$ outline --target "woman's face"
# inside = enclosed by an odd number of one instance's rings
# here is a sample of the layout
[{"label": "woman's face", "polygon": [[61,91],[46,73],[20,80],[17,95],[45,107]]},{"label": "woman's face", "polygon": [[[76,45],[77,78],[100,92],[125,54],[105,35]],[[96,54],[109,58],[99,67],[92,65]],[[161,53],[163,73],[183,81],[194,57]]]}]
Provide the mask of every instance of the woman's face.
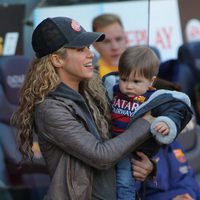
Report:
[{"label": "woman's face", "polygon": [[94,55],[89,49],[88,47],[83,47],[85,48],[76,49],[78,48],[67,48],[66,51],[66,58],[63,60],[61,69],[59,73],[61,80],[67,84],[70,85],[70,83],[77,83],[79,84],[81,80],[91,78],[93,75],[94,65],[93,67],[92,62]]}]

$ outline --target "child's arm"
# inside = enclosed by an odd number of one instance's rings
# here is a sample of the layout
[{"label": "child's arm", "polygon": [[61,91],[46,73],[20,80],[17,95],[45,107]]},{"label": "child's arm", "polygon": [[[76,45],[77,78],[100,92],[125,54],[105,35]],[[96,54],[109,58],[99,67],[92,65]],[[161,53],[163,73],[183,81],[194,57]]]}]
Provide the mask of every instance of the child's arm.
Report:
[{"label": "child's arm", "polygon": [[157,122],[154,126],[154,128],[153,126],[154,130],[164,136],[169,134],[169,129],[170,129],[168,125],[163,121],[159,121],[161,122]]}]

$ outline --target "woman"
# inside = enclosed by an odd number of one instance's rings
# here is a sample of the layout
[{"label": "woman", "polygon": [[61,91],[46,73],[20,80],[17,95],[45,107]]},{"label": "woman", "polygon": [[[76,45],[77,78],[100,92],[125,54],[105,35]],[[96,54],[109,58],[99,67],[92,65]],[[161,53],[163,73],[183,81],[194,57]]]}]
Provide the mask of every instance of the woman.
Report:
[{"label": "woman", "polygon": [[[28,73],[21,92],[19,107],[13,116],[12,121],[17,128],[20,141],[19,147],[24,159],[28,158],[31,159],[33,155],[31,148],[32,146],[32,132],[35,131],[38,136],[40,147],[47,165],[51,179],[51,182],[45,199],[53,199],[60,200],[73,199],[82,200],[97,199],[112,200],[116,199],[115,176],[115,171],[114,166],[118,161],[136,148],[141,143],[150,137],[149,131],[149,122],[144,119],[139,119],[123,134],[113,139],[108,140],[109,136],[109,108],[104,89],[102,88],[100,80],[94,73],[92,64],[93,54],[88,48],[92,43],[104,40],[104,34],[87,32],[75,20],[64,17],[56,17],[43,20],[36,28],[33,33],[32,40],[32,45],[37,57],[34,61]],[[136,162],[134,168],[134,176],[140,180],[144,180],[147,175],[151,172],[153,167],[151,163],[144,154],[141,154],[141,161]],[[149,119],[151,123],[151,116],[147,116],[146,120]]]}]

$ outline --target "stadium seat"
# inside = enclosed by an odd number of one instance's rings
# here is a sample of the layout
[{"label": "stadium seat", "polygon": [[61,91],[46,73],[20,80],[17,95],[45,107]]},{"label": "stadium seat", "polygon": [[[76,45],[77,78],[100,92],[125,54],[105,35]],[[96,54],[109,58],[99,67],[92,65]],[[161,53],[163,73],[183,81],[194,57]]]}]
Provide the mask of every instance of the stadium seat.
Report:
[{"label": "stadium seat", "polygon": [[23,83],[28,67],[30,63],[30,59],[24,56],[4,56],[0,58],[0,123],[0,150],[3,150],[0,152],[2,160],[6,163],[0,163],[0,169],[3,174],[0,174],[4,183],[6,188],[13,194],[18,194],[20,200],[25,200],[26,197],[23,198],[18,191],[23,191],[28,190],[24,194],[28,193],[31,196],[35,195],[35,199],[42,199],[41,196],[43,197],[46,190],[49,182],[49,176],[47,175],[47,171],[46,166],[38,146],[37,138],[34,134],[34,156],[33,163],[27,161],[20,166],[21,157],[22,158],[17,146],[16,131],[14,127],[10,123],[10,119],[12,114],[16,109],[18,102],[19,96],[19,92],[20,88]]},{"label": "stadium seat", "polygon": [[165,61],[160,64],[160,67],[158,75],[159,78],[172,82],[180,86],[181,87],[181,91],[185,92],[191,99],[193,98],[193,94],[191,88],[191,87],[195,82],[192,71],[187,64],[182,63],[177,59],[171,59],[166,61]]},{"label": "stadium seat", "polygon": [[[180,47],[178,51],[178,61],[182,64],[184,64],[188,66],[191,71],[193,79],[193,81],[190,85],[188,82],[188,86],[190,90],[190,96],[196,113],[197,119],[197,123],[200,123],[200,41],[196,41],[194,42],[186,43],[181,46]],[[185,78],[187,79],[188,75],[189,74],[185,74]]]},{"label": "stadium seat", "polygon": [[[199,72],[200,70],[200,41],[196,41],[194,42],[186,43],[180,46],[178,52],[178,58],[179,62],[189,65],[191,69],[195,72]],[[194,73],[195,77],[199,78],[200,76],[200,74],[195,74]]]}]

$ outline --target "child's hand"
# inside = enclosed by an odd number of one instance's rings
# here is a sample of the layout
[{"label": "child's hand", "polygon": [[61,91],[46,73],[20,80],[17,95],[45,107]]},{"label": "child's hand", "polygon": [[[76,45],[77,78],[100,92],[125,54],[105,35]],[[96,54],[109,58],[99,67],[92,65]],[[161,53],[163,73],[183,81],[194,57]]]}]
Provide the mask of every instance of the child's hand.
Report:
[{"label": "child's hand", "polygon": [[154,127],[155,131],[156,131],[162,135],[164,135],[162,136],[168,135],[169,131],[169,128],[167,124],[163,122],[159,122],[157,123],[156,123]]}]

